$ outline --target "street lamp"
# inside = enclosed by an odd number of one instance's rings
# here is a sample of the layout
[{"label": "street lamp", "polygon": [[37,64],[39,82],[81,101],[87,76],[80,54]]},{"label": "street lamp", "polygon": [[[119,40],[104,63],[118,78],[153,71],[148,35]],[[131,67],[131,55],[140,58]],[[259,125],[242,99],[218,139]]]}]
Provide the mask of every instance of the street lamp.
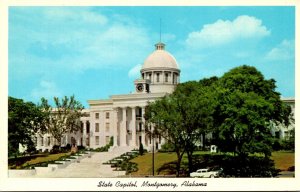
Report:
[{"label": "street lamp", "polygon": [[152,135],[151,133],[152,139],[152,174],[154,177],[154,137],[153,130],[151,130]]}]

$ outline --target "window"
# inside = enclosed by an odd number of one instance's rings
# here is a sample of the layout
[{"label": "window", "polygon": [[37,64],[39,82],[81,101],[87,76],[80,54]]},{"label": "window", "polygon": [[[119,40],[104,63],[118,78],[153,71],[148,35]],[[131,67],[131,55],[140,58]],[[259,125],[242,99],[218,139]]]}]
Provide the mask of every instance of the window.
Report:
[{"label": "window", "polygon": [[165,82],[168,82],[168,73],[165,73]]},{"label": "window", "polygon": [[99,136],[95,136],[95,144],[98,145],[99,145]]},{"label": "window", "polygon": [[109,132],[110,128],[110,123],[106,123],[106,132]]},{"label": "window", "polygon": [[106,136],[106,144],[109,144],[110,140],[110,136]]},{"label": "window", "polygon": [[50,146],[51,142],[50,137],[48,137],[47,140],[48,141],[47,146]]},{"label": "window", "polygon": [[156,79],[158,83],[160,80],[159,76],[160,78],[159,74],[160,75],[159,73],[155,74],[157,75],[157,79]]},{"label": "window", "polygon": [[99,132],[99,123],[96,123],[95,126],[95,132]]},{"label": "window", "polygon": [[106,119],[109,119],[110,117],[110,113],[108,112],[106,112]]},{"label": "window", "polygon": [[44,144],[44,139],[45,138],[41,137],[41,146],[45,145]]},{"label": "window", "polygon": [[152,74],[150,72],[149,76],[149,80],[152,81],[151,78]]},{"label": "window", "polygon": [[98,119],[99,119],[99,113],[95,113],[95,118]]},{"label": "window", "polygon": [[173,77],[173,84],[177,84],[177,76],[174,72]]},{"label": "window", "polygon": [[90,122],[88,120],[86,123],[86,133],[90,133]]}]

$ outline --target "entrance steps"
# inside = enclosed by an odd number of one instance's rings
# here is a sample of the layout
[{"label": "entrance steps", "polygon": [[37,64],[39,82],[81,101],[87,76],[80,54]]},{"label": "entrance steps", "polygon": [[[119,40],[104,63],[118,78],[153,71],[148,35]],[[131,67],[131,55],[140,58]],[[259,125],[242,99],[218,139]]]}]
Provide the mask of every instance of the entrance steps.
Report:
[{"label": "entrance steps", "polygon": [[119,156],[127,152],[129,152],[133,150],[134,148],[135,150],[135,147],[129,146],[113,146],[109,148],[109,152],[116,154],[116,156]]},{"label": "entrance steps", "polygon": [[126,174],[125,171],[114,171],[115,168],[111,168],[111,165],[107,164],[103,164],[103,163],[120,156],[125,153],[130,151],[134,149],[133,147],[127,147],[129,146],[122,147],[116,146],[118,147],[111,147],[108,152],[90,152],[91,156],[89,157],[87,156],[77,161],[74,161],[67,166],[63,168],[54,169],[50,171],[46,172],[40,172],[38,175],[35,170],[27,174],[23,173],[24,171],[10,173],[11,177],[24,177],[47,178],[101,178],[105,177],[107,178],[123,176]]}]

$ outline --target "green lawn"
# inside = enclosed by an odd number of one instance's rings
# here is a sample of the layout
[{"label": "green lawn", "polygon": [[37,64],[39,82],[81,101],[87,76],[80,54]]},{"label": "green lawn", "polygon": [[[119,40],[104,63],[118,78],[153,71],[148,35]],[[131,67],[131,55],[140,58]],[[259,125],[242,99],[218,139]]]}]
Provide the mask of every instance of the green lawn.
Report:
[{"label": "green lawn", "polygon": [[9,162],[9,168],[13,168],[13,167],[17,169],[21,168],[24,165],[30,165],[45,162],[49,161],[53,161],[57,160],[61,157],[66,155],[70,155],[71,154],[69,151],[68,153],[50,154],[38,154],[30,156],[20,157],[19,157],[16,159],[10,159]]},{"label": "green lawn", "polygon": [[[174,162],[177,160],[176,154],[174,153],[162,153],[159,152],[155,153],[155,175],[174,174],[167,171],[168,166],[175,166]],[[138,165],[138,171],[130,174],[133,176],[141,175],[139,176],[148,175],[152,175],[152,153],[147,153],[142,156],[137,157],[130,161],[137,163]],[[277,152],[273,152],[272,155],[272,159],[273,159],[275,163],[275,168],[283,170],[287,170],[289,167],[294,166],[294,153],[292,152],[286,152],[281,151]],[[194,155],[198,155],[211,154],[208,152],[202,152],[198,151],[194,153]],[[182,161],[182,163],[187,162],[187,158],[185,154]]]},{"label": "green lawn", "polygon": [[284,170],[288,170],[288,168],[295,165],[295,156],[294,152],[291,152],[280,151],[276,152],[273,152],[272,155],[272,159],[274,160],[275,166],[278,169]]},{"label": "green lawn", "polygon": [[[138,164],[138,171],[136,172],[131,173],[131,175],[135,176],[136,175],[152,175],[152,153],[146,153],[142,156],[139,156],[130,161]],[[175,153],[155,153],[155,163],[154,161],[155,169],[156,170],[157,170],[165,164],[176,160],[177,158]],[[155,175],[157,175],[157,171],[155,173]]]}]

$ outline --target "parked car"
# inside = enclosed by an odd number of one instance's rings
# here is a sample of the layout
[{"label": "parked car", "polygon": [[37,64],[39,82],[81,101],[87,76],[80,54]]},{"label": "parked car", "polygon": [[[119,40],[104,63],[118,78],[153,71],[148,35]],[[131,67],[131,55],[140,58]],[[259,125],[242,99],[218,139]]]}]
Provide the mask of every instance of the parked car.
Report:
[{"label": "parked car", "polygon": [[193,172],[189,175],[192,177],[205,178],[210,178],[219,177],[221,172],[222,172],[222,169],[217,170],[209,169],[199,169],[195,172]]}]

